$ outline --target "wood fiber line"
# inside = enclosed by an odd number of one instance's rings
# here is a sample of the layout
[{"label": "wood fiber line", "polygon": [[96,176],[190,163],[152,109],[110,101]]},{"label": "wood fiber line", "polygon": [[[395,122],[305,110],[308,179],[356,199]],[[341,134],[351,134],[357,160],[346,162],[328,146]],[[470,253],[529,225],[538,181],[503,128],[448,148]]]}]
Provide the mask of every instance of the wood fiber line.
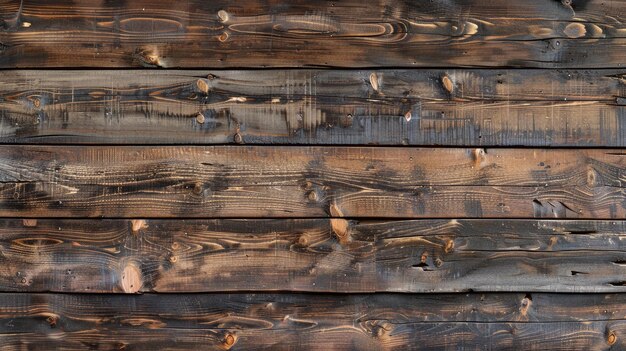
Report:
[{"label": "wood fiber line", "polygon": [[377,70],[347,70],[160,71],[69,71],[13,70],[3,72],[0,90],[0,143],[39,144],[207,144],[225,143],[240,144],[339,144],[494,146],[626,146],[626,82],[624,70],[441,70]]},{"label": "wood fiber line", "polygon": [[192,0],[183,2],[71,0],[1,0],[0,5],[0,68],[92,67],[225,67],[294,67],[315,66],[338,67],[457,67],[461,66],[571,68],[619,68],[626,60],[626,29],[623,16],[626,11],[624,0],[556,1],[532,0],[512,2],[507,0],[487,1],[394,1],[292,1],[279,3],[265,0],[248,0],[237,3],[224,0],[212,1]]}]

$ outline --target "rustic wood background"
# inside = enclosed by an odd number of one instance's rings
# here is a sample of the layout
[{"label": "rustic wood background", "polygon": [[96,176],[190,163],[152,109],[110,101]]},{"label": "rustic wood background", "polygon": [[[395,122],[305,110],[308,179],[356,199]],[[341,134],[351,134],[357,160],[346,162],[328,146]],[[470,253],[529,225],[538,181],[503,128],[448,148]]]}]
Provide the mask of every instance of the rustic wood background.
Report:
[{"label": "rustic wood background", "polygon": [[0,0],[0,350],[461,350],[626,350],[626,0],[371,0],[213,0]]}]

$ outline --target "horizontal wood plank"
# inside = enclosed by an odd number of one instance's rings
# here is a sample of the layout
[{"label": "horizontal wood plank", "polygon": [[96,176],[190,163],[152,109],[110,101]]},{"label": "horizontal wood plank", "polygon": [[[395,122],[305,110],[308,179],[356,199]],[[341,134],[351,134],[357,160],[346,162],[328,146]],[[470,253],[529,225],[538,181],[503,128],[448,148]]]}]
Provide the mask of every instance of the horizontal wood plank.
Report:
[{"label": "horizontal wood plank", "polygon": [[154,217],[251,218],[270,217],[364,217],[409,218],[441,217],[478,218],[488,217],[511,218],[555,217],[560,218],[624,218],[626,214],[626,154],[621,150],[593,149],[505,149],[321,147],[208,146],[204,147],[0,146],[0,217],[120,217],[131,218]]},{"label": "horizontal wood plank", "polygon": [[338,2],[299,0],[279,3],[263,0],[250,0],[239,2],[190,0],[183,3],[162,1],[36,0],[2,0],[0,4],[0,68],[92,67],[282,67],[324,66],[335,67],[437,67],[472,66],[618,68],[626,61],[626,28],[622,17],[626,10],[624,0],[556,1],[532,0],[513,2],[507,0],[426,2],[418,1],[389,2],[384,0],[367,2],[352,0]]},{"label": "horizontal wood plank", "polygon": [[626,83],[624,70],[401,70],[325,71],[321,70],[191,71],[3,71],[0,89],[0,143],[53,144],[199,144],[232,143],[259,144],[345,144],[493,146],[502,145],[546,146],[626,146]]},{"label": "horizontal wood plank", "polygon": [[0,176],[0,216],[22,216],[191,217],[444,217],[575,217],[620,218],[624,212],[624,172],[626,159],[623,152],[607,150],[464,149],[269,147],[66,147],[7,146],[0,148],[0,161],[4,167]]},{"label": "horizontal wood plank", "polygon": [[496,294],[440,295],[403,295],[391,294],[369,295],[243,294],[144,295],[136,296],[22,294],[0,294],[0,346],[4,349],[21,349],[40,350],[53,348],[74,349],[152,349],[281,350],[305,349],[310,350],[461,350],[618,350],[626,347],[625,295]]},{"label": "horizontal wood plank", "polygon": [[185,220],[146,220],[2,219],[0,223],[0,291],[120,293],[155,292],[270,291],[353,292],[456,292],[465,291],[624,292],[626,268],[626,221],[518,220],[432,220],[362,221],[338,219],[294,219],[272,220],[257,219]]}]

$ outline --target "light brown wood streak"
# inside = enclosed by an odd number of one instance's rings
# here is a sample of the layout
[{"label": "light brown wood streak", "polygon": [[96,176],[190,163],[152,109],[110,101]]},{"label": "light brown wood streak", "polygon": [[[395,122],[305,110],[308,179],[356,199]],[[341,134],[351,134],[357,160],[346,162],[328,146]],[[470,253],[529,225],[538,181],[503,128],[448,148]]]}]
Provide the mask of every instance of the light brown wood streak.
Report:
[{"label": "light brown wood streak", "polygon": [[0,219],[0,291],[40,291],[101,293],[247,291],[376,292],[543,291],[576,292],[608,292],[625,291],[626,250],[623,243],[626,232],[626,221],[521,220],[413,220],[385,221],[332,219],[236,220],[148,220],[140,230],[133,231],[132,220],[97,220],[41,219],[33,226],[18,220]]},{"label": "light brown wood streak", "polygon": [[[381,294],[375,295],[267,294],[179,294],[128,296],[94,295],[0,294],[0,347],[7,349],[39,349],[44,345],[48,348],[81,349],[88,347],[100,349],[158,349],[185,350],[199,348],[245,350],[446,350],[452,347],[459,350],[482,350],[486,347],[501,350],[598,350],[623,349],[625,342],[624,299],[622,295],[584,294],[563,295],[555,294],[484,294],[420,295]],[[525,301],[533,301],[526,311],[522,309]]]},{"label": "light brown wood streak", "polygon": [[0,143],[36,143],[189,144],[193,143],[312,144],[465,145],[588,146],[626,146],[626,107],[623,102],[626,89],[623,70],[564,71],[522,70],[386,70],[334,71],[312,70],[278,71],[29,71],[3,71],[3,84],[0,88]]},{"label": "light brown wood streak", "polygon": [[261,147],[255,146],[167,147],[123,147],[1,146],[0,154],[0,216],[56,217],[75,216],[140,218],[149,217],[337,217],[525,217],[623,218],[626,212],[624,183],[626,157],[620,150],[483,149],[320,147]]},{"label": "light brown wood streak", "polygon": [[626,29],[621,15],[626,8],[624,1],[591,0],[583,3],[533,0],[513,2],[505,0],[428,2],[379,0],[366,3],[354,0],[335,2],[298,0],[279,4],[272,1],[250,0],[240,5],[226,0],[212,1],[190,0],[181,5],[177,2],[76,0],[32,1],[6,0],[0,2],[0,68],[83,67],[287,67],[320,66],[347,67],[397,67],[486,66],[616,68],[626,61]]}]

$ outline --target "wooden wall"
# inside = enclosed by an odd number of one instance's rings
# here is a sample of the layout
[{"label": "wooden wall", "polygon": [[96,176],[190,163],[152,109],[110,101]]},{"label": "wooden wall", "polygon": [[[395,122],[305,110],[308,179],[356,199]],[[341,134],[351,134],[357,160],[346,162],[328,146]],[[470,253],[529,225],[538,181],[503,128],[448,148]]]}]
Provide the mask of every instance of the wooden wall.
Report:
[{"label": "wooden wall", "polygon": [[189,350],[626,350],[626,1],[582,0],[404,0],[400,1],[202,0],[0,0],[0,350]]}]

